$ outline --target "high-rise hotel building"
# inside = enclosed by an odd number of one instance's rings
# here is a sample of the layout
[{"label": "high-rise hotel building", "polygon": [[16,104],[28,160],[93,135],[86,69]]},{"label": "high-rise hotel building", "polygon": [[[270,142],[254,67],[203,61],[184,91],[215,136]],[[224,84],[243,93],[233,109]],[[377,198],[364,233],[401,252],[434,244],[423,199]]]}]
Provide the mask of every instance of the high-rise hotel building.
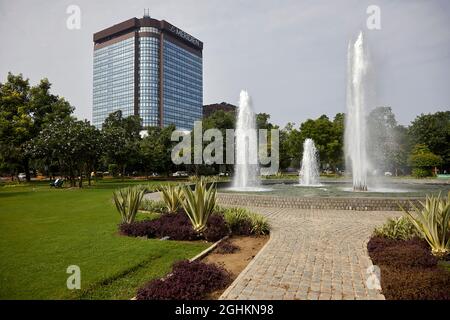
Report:
[{"label": "high-rise hotel building", "polygon": [[124,116],[139,115],[143,121],[142,126],[166,126],[174,123],[178,129],[192,129],[194,121],[202,119],[203,91],[202,60],[203,43],[192,36],[164,20],[160,21],[146,16],[140,19],[133,18],[103,30],[94,34],[93,99],[93,124],[100,129],[108,114],[121,109]]}]

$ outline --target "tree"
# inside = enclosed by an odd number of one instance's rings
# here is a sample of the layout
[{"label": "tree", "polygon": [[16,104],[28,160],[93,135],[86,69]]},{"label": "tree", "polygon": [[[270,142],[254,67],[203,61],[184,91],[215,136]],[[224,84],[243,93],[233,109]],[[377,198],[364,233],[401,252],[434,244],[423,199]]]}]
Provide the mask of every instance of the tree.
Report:
[{"label": "tree", "polygon": [[106,118],[102,127],[102,131],[105,143],[104,147],[106,160],[109,163],[113,163],[119,166],[122,177],[124,177],[126,168],[129,167],[138,162],[140,136],[141,122],[139,116],[130,116],[123,118],[121,109],[112,113]]},{"label": "tree", "polygon": [[43,158],[49,161],[55,161],[59,164],[60,171],[68,177],[73,187],[76,183],[76,177],[78,177],[78,187],[82,187],[84,173],[90,180],[90,173],[96,165],[102,153],[102,138],[99,130],[98,130],[87,121],[79,121],[71,117],[52,122],[46,125],[39,135],[28,142],[26,148],[27,154],[36,158]]},{"label": "tree", "polygon": [[265,129],[269,130],[275,128],[276,126],[269,122],[270,116],[269,114],[265,113],[258,113],[256,116],[256,127],[259,129]]},{"label": "tree", "polygon": [[440,166],[442,163],[442,159],[440,156],[433,154],[425,144],[419,144],[415,145],[411,154],[408,159],[408,163],[413,169],[413,175],[417,177],[424,177],[432,175],[432,168]]},{"label": "tree", "polygon": [[396,142],[396,147],[391,149],[388,155],[391,162],[391,166],[392,166],[396,176],[397,176],[399,170],[403,174],[407,173],[408,168],[407,159],[411,149],[411,145],[410,140],[408,134],[408,129],[404,126],[398,125],[393,129],[394,138]]},{"label": "tree", "polygon": [[308,138],[313,139],[319,154],[322,167],[330,167],[336,169],[343,165],[343,152],[344,114],[338,112],[332,122],[325,114],[317,119],[309,119],[300,124],[300,128],[296,129],[294,123],[289,123],[280,131],[280,167],[284,169],[288,167],[299,167],[301,161],[303,150],[303,143]]},{"label": "tree", "polygon": [[450,166],[450,111],[446,111],[444,112],[437,112],[433,114],[421,114],[420,116],[416,117],[409,128],[408,133],[410,139],[413,144],[423,144],[427,146],[431,152],[441,157],[445,166]]},{"label": "tree", "polygon": [[289,167],[299,167],[300,162],[301,158],[302,142],[299,130],[295,128],[295,123],[287,123],[285,127],[280,131],[280,169],[285,169]]},{"label": "tree", "polygon": [[343,132],[343,114],[337,114],[334,120],[330,121],[326,115],[321,116],[315,120],[309,119],[302,123],[300,127],[300,137],[302,145],[304,140],[308,138],[313,140],[318,151],[322,168],[323,167],[328,167],[335,168],[342,163]]},{"label": "tree", "polygon": [[397,124],[395,117],[395,115],[390,107],[377,107],[371,111],[368,117],[369,138],[368,149],[368,154],[374,166],[382,172],[387,171],[394,171],[397,176],[398,170],[404,171],[406,163],[407,154],[409,153],[409,143],[405,135],[405,128]]},{"label": "tree", "polygon": [[27,181],[30,181],[30,158],[29,154],[25,152],[25,147],[29,141],[39,133],[45,125],[54,121],[60,119],[70,116],[74,109],[68,102],[56,95],[50,93],[51,85],[48,80],[44,78],[35,87],[30,87],[28,79],[24,79],[22,74],[16,75],[8,73],[7,80],[4,84],[0,83],[0,152],[4,170],[8,170],[12,175],[17,174],[20,169],[25,171]]},{"label": "tree", "polygon": [[162,172],[167,173],[170,169],[172,165],[171,156],[171,149],[173,144],[171,140],[171,133],[175,130],[175,126],[172,125],[164,128],[156,127],[147,127],[147,133],[148,135],[141,140],[139,144],[140,149],[139,158],[143,169],[147,176],[151,172]]},{"label": "tree", "polygon": [[342,170],[344,166],[344,160],[343,151],[344,145],[345,117],[344,113],[337,113],[333,119],[330,140],[327,145],[327,156],[329,160],[331,166],[338,170]]},{"label": "tree", "polygon": [[[221,131],[223,139],[223,153],[224,159],[226,159],[226,129],[235,129],[236,119],[236,114],[233,112],[228,112],[221,110],[217,110],[208,117],[204,118],[202,124],[203,129],[203,133],[209,129],[218,129]],[[221,171],[230,172],[234,171],[233,165],[226,164],[224,160],[224,164],[222,166],[218,165],[212,165],[215,172]],[[198,173],[211,173],[211,171],[203,165],[194,165],[194,170]],[[209,142],[204,142],[205,147]],[[211,169],[211,166],[208,167]]]}]

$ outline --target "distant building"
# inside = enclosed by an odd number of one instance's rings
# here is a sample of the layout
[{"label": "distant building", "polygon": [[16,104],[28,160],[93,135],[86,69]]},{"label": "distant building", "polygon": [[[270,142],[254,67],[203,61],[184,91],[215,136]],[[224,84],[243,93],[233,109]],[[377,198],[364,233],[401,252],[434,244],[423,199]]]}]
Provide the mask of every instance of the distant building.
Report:
[{"label": "distant building", "polygon": [[124,116],[139,115],[143,122],[143,126],[158,126],[163,127],[174,123],[178,129],[192,129],[194,121],[202,119],[203,91],[202,57],[203,43],[187,33],[167,22],[145,16],[141,19],[133,18],[93,34],[94,48],[93,85],[93,124],[99,128],[110,113],[121,110]]},{"label": "distant building", "polygon": [[212,104],[203,106],[203,118],[205,118],[209,116],[216,111],[221,110],[227,112],[236,112],[237,108],[237,107],[231,104],[224,102],[222,102],[218,104]]}]

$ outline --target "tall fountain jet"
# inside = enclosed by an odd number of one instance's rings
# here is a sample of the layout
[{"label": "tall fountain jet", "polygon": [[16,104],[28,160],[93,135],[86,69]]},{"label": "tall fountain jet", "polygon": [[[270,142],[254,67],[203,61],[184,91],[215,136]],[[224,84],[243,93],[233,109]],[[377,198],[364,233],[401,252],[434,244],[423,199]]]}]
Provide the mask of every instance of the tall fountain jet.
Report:
[{"label": "tall fountain jet", "polygon": [[303,154],[301,167],[299,181],[300,186],[320,186],[319,177],[319,172],[318,159],[317,148],[316,148],[313,140],[308,138],[304,141],[303,148]]},{"label": "tall fountain jet", "polygon": [[368,100],[368,80],[369,62],[367,49],[366,49],[362,32],[360,32],[355,42],[349,44],[348,51],[347,108],[345,131],[345,152],[347,167],[352,167],[353,190],[358,191],[367,191],[367,179],[369,163],[366,148],[366,131],[367,127],[366,118]]},{"label": "tall fountain jet", "polygon": [[247,91],[242,90],[240,96],[238,116],[236,126],[236,133],[235,156],[236,162],[235,166],[234,189],[250,190],[254,189],[255,190],[260,189],[261,182],[260,179],[260,170],[258,162],[258,149],[256,121],[255,114],[252,109],[251,99]]}]

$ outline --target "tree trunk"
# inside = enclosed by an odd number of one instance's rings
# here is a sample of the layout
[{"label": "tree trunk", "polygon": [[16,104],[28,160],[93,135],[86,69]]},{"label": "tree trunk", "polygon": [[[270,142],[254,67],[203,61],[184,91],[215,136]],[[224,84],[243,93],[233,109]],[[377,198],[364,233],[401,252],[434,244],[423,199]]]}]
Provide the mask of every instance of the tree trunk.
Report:
[{"label": "tree trunk", "polygon": [[76,184],[75,177],[73,170],[73,169],[71,166],[69,170],[70,179],[70,183],[71,187],[75,187]]},{"label": "tree trunk", "polygon": [[31,181],[31,179],[29,167],[29,160],[30,159],[26,158],[24,160],[24,166],[26,178],[26,181],[29,182]]}]

